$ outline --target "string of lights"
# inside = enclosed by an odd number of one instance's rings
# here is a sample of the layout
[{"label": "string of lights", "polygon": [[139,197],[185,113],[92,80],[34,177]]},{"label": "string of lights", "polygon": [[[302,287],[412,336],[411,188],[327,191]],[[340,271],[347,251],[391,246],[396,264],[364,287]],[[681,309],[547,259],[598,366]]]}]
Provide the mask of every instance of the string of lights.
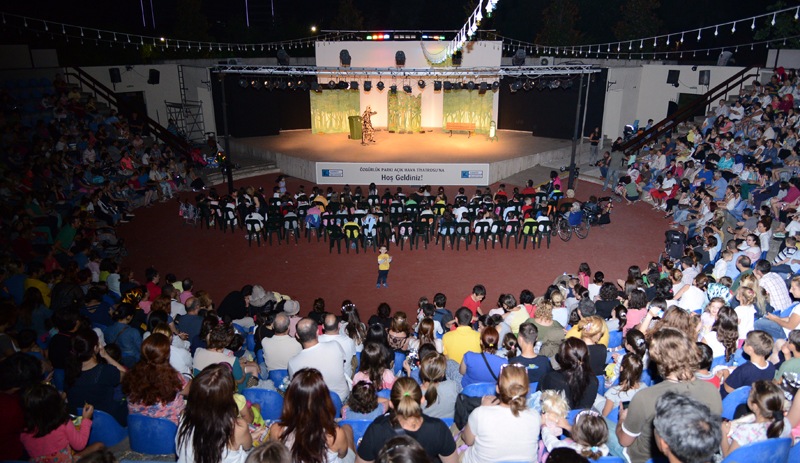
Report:
[{"label": "string of lights", "polygon": [[270,42],[252,43],[241,43],[198,41],[141,35],[82,26],[0,12],[0,19],[2,26],[38,34],[49,35],[53,40],[57,37],[63,37],[67,42],[76,40],[83,44],[92,43],[113,46],[140,48],[146,46],[156,47],[162,50],[197,51],[262,51],[308,47],[313,47],[316,41],[333,41],[351,39],[354,34],[334,32],[295,39]]},{"label": "string of lights", "polygon": [[[752,31],[756,31],[757,25],[762,19],[767,21],[768,26],[772,27],[776,25],[778,18],[791,13],[793,21],[798,21],[800,17],[800,6],[793,6],[771,12],[712,25],[654,36],[610,42],[578,45],[571,46],[538,44],[534,42],[528,42],[493,34],[496,40],[503,40],[505,51],[522,49],[531,54],[590,56],[613,55],[635,55],[670,54],[677,55],[688,52],[701,52],[725,49],[730,49],[736,46],[704,48],[703,49],[655,51],[659,46],[682,48],[692,39],[696,39],[696,44],[702,40],[704,34],[719,37],[720,31],[728,31],[731,35],[735,33],[738,25],[744,25]],[[784,37],[767,41],[749,43],[737,45],[742,46],[756,45],[789,39],[795,37]]]}]

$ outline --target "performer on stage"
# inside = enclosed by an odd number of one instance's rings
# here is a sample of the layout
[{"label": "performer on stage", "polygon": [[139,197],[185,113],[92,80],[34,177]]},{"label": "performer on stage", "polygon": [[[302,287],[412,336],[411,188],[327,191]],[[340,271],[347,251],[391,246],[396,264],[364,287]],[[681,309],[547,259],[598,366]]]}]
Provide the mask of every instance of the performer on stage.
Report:
[{"label": "performer on stage", "polygon": [[362,145],[366,145],[368,141],[369,142],[375,142],[373,137],[374,131],[371,121],[371,115],[377,114],[377,112],[371,110],[371,106],[367,106],[367,107],[362,116]]}]

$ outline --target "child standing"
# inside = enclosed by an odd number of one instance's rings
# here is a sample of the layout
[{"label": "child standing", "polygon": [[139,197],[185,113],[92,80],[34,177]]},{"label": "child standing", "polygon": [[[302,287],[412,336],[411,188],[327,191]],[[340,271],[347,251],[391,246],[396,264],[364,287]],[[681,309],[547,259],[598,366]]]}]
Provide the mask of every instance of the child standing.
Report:
[{"label": "child standing", "polygon": [[379,289],[382,283],[384,287],[388,287],[387,280],[388,275],[392,258],[388,253],[386,246],[382,246],[378,249],[380,253],[378,257],[378,276],[376,286]]},{"label": "child standing", "polygon": [[100,442],[87,446],[92,424],[92,419],[94,408],[88,404],[83,405],[82,419],[78,425],[73,423],[67,410],[67,405],[61,394],[54,386],[46,384],[39,384],[30,388],[25,394],[23,400],[26,430],[21,434],[20,439],[33,462],[41,463],[62,462],[72,462],[84,455],[104,447]]}]

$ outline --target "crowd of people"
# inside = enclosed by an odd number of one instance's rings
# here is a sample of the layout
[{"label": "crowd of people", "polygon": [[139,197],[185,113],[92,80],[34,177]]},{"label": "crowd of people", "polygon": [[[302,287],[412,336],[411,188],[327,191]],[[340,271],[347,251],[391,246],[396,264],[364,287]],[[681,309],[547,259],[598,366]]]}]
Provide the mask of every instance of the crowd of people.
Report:
[{"label": "crowd of people", "polygon": [[[4,243],[0,329],[0,398],[6,418],[0,426],[2,459],[45,462],[99,459],[103,451],[87,444],[95,411],[106,412],[124,426],[131,413],[175,422],[177,461],[202,463],[426,461],[582,461],[612,455],[636,463],[663,456],[672,461],[709,461],[756,442],[800,435],[800,283],[796,233],[800,228],[795,109],[791,99],[797,77],[779,69],[769,83],[743,92],[732,109],[722,102],[715,118],[682,138],[655,143],[646,154],[626,159],[617,149],[606,156],[605,175],[613,187],[622,173],[629,202],[645,197],[672,218],[677,232],[684,233],[676,255],[630,267],[625,278],[612,279],[583,262],[574,273],[561,275],[538,297],[529,289],[491,294],[479,283],[455,303],[442,293],[420,297],[414,314],[379,305],[374,316],[362,321],[354,297],[332,307],[319,297],[303,318],[298,301],[253,283],[231,292],[217,304],[189,278],[146,268],[141,284],[130,269],[120,268],[119,243],[112,242],[114,225],[133,218],[133,208],[173,196],[182,179],[191,178],[191,163],[156,145],[142,144],[140,122],[101,114],[59,78],[46,100],[57,108],[52,122],[23,127],[11,94],[3,93],[3,225],[9,232]],[[430,209],[436,226],[465,219],[476,223],[537,219],[558,209],[558,175],[540,191],[530,184],[520,191],[477,192],[471,199],[461,190],[451,203],[442,190],[435,195],[424,187],[405,198],[401,190],[382,198],[373,184],[365,190],[288,192],[282,177],[269,200],[261,191],[246,188],[223,198],[211,191],[198,197],[199,209],[227,208],[245,225],[259,213],[264,228],[272,217],[294,216],[306,226],[324,223],[326,212],[345,221],[379,212],[400,225],[412,210]],[[284,397],[279,419],[271,420],[242,393],[251,388],[274,389]],[[370,422],[359,437],[336,417]],[[723,412],[723,398],[741,396],[743,386],[751,388],[740,404]],[[533,204],[539,192],[557,203],[550,209]],[[392,233],[384,245],[405,237]],[[79,422],[70,415],[79,408],[83,414]],[[226,213],[207,220],[228,220]]]}]

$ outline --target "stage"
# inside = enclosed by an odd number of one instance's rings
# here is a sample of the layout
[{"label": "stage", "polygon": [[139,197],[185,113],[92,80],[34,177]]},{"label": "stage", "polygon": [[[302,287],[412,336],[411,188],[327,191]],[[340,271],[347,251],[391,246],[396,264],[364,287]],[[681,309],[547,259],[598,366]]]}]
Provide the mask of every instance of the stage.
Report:
[{"label": "stage", "polygon": [[[571,151],[571,140],[534,137],[528,132],[497,130],[497,140],[489,140],[487,135],[459,133],[450,134],[439,129],[426,129],[424,133],[402,134],[376,130],[374,137],[377,142],[362,146],[360,140],[350,140],[347,134],[312,134],[310,130],[286,131],[277,136],[230,139],[230,149],[235,159],[247,158],[276,164],[282,173],[315,183],[341,184],[346,183],[369,184],[368,172],[378,168],[387,172],[425,172],[425,177],[414,175],[396,175],[391,182],[377,180],[378,184],[416,185],[423,184],[461,184],[488,185],[509,177],[519,172],[539,165],[558,166],[568,165]],[[354,167],[365,177],[340,176],[341,167]],[[443,172],[447,169],[453,170],[449,178],[427,174],[436,170]],[[588,157],[589,144],[584,143],[578,158]],[[477,172],[485,169],[485,173],[479,178]],[[471,173],[476,174],[469,183]]]}]

